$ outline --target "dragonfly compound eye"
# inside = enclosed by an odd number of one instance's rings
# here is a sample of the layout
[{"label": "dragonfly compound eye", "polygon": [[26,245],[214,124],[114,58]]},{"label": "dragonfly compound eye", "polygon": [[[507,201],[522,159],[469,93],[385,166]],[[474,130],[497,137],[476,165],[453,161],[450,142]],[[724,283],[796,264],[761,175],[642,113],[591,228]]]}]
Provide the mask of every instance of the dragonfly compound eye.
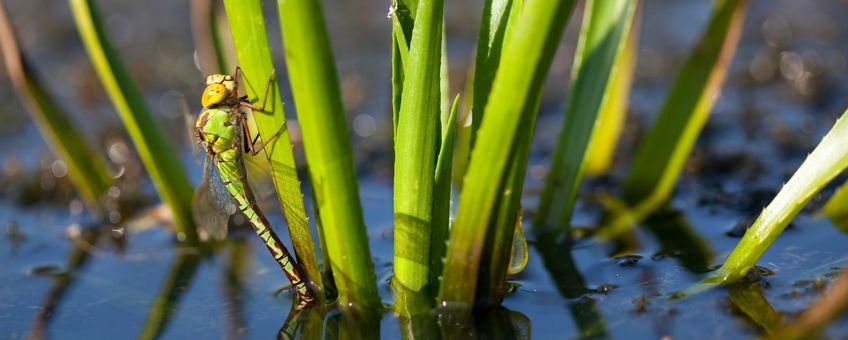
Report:
[{"label": "dragonfly compound eye", "polygon": [[213,105],[219,104],[227,97],[228,93],[226,86],[222,84],[214,84],[207,86],[203,93],[201,100],[203,107],[209,107]]}]

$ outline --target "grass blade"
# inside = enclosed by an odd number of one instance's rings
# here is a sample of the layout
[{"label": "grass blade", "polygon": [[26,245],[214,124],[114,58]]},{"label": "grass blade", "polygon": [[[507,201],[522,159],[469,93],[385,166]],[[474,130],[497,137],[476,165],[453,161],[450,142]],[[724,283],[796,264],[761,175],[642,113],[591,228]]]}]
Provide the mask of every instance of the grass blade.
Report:
[{"label": "grass blade", "polygon": [[[297,258],[306,272],[318,299],[323,299],[323,280],[317,264],[317,258],[308,225],[300,183],[297,174],[290,134],[286,126],[285,115],[276,80],[274,80],[264,112],[254,112],[253,116],[256,122],[260,136],[272,136],[282,128],[282,133],[271,141],[265,140],[267,144],[264,151],[270,162],[273,182],[284,214]],[[264,94],[266,81],[275,73],[260,1],[247,1],[225,0],[224,4],[243,77],[242,83],[250,101],[254,103],[259,102]]]},{"label": "grass blade", "polygon": [[[397,291],[426,294],[429,281],[430,245],[433,222],[432,210],[434,202],[434,194],[437,154],[439,148],[441,99],[441,85],[440,81],[442,41],[443,0],[423,0],[419,3],[410,44],[408,64],[404,68],[405,75],[400,109],[397,119],[397,131],[395,139],[394,207],[395,225],[394,286],[402,288]],[[405,305],[407,298],[399,297],[397,307],[401,310],[414,307]]]},{"label": "grass blade", "polygon": [[460,98],[458,94],[453,102],[443,135],[437,162],[434,181],[434,195],[432,216],[433,220],[430,243],[430,266],[429,270],[430,296],[434,297],[438,294],[439,280],[443,267],[443,259],[447,246],[446,241],[449,235],[451,209],[452,169],[454,147],[456,138],[457,120]]},{"label": "grass blade", "polygon": [[606,95],[609,81],[615,73],[616,60],[620,60],[621,51],[626,44],[629,29],[637,2],[628,0],[591,0],[586,2],[586,11],[574,63],[573,84],[566,115],[552,163],[536,216],[535,227],[539,229],[552,229],[565,230],[569,225],[573,206],[586,164],[586,154],[598,114]]},{"label": "grass blade", "polygon": [[743,277],[756,263],[759,258],[800,211],[822,188],[848,167],[848,134],[848,110],[836,122],[832,128],[779,192],[755,221],[721,267],[715,274],[721,284],[735,281]]},{"label": "grass blade", "polygon": [[629,206],[644,205],[639,209],[649,213],[663,203],[670,196],[689,153],[708,116],[726,74],[740,36],[747,0],[716,0],[708,26],[689,58],[680,70],[657,120],[637,149],[633,164],[624,186],[624,198]]},{"label": "grass blade", "polygon": [[392,2],[392,12],[390,13],[392,22],[392,96],[393,122],[393,137],[396,136],[398,117],[400,111],[403,89],[403,84],[405,76],[405,68],[408,63],[409,57],[409,46],[412,33],[418,0],[397,0]]},{"label": "grass blade", "polygon": [[301,0],[279,0],[278,7],[284,41],[287,66],[304,142],[304,148],[316,202],[321,213],[321,224],[339,296],[338,302],[343,306],[352,306],[365,311],[379,310],[380,303],[360,202],[357,178],[333,55],[320,2]]},{"label": "grass blade", "polygon": [[[509,288],[506,281],[506,277],[513,259],[513,252],[516,248],[514,241],[516,233],[524,233],[521,224],[521,198],[535,122],[535,116],[533,116],[525,129],[520,130],[516,143],[517,150],[511,163],[505,186],[497,203],[496,216],[491,222],[490,231],[482,257],[490,260],[480,270],[480,281],[477,290],[477,300],[484,304],[497,305],[501,303]],[[536,105],[532,111],[538,112],[538,99]]]},{"label": "grass blade", "polygon": [[459,206],[457,217],[451,233],[440,296],[441,301],[458,302],[470,305],[474,299],[480,262],[489,227],[496,215],[496,205],[508,178],[510,166],[509,162],[516,153],[516,146],[521,130],[526,129],[535,116],[543,81],[548,70],[565,24],[574,7],[574,1],[540,0],[528,3],[516,25],[514,35],[509,41],[490,95],[490,99],[485,108],[485,114],[472,155]]},{"label": "grass blade", "polygon": [[110,97],[140,156],[143,163],[160,195],[172,211],[178,238],[190,244],[196,243],[197,239],[191,215],[192,190],[187,178],[173,150],[162,134],[140,94],[133,84],[121,63],[118,55],[107,39],[98,11],[89,0],[69,0],[76,25],[96,72]]},{"label": "grass blade", "polygon": [[471,109],[472,121],[470,140],[470,145],[472,149],[477,136],[477,132],[483,119],[484,107],[488,101],[492,86],[500,61],[503,47],[505,43],[508,26],[514,26],[518,15],[523,5],[523,0],[516,1],[512,0],[485,0],[483,9],[475,59],[473,79],[473,93]]},{"label": "grass blade", "polygon": [[585,169],[587,176],[597,176],[607,172],[613,160],[616,145],[627,114],[630,92],[637,59],[641,10],[641,2],[635,10],[631,25],[626,30],[625,44],[618,53],[613,72],[605,90],[605,95],[598,113],[597,124],[593,131],[587,154]]},{"label": "grass blade", "polygon": [[90,149],[82,136],[73,126],[67,115],[55,102],[36,78],[19,47],[10,23],[2,5],[0,5],[0,44],[7,72],[19,98],[24,102],[30,115],[49,146],[68,166],[68,175],[90,209],[98,209],[100,198],[105,194],[111,183],[111,176],[104,158]]},{"label": "grass blade", "polygon": [[832,197],[828,201],[822,209],[820,213],[830,217],[837,224],[841,224],[848,220],[848,183],[844,183],[840,188],[838,188]]}]

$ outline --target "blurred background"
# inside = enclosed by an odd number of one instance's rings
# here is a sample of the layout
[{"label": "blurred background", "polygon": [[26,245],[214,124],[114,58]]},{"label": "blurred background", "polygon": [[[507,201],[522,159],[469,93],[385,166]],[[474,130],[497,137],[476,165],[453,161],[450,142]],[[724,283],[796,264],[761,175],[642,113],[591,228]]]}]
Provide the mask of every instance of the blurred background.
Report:
[{"label": "blurred background", "polygon": [[[751,1],[740,43],[721,96],[713,112],[708,132],[727,119],[745,122],[747,138],[766,137],[807,149],[831,124],[815,117],[835,117],[846,105],[846,38],[848,23],[839,18],[848,13],[848,1],[760,1]],[[184,99],[197,110],[204,77],[196,67],[187,2],[122,0],[98,2],[110,37],[140,90],[177,148],[186,146],[179,101]],[[364,171],[376,171],[388,177],[391,168],[390,117],[390,65],[388,1],[332,2],[332,9],[326,13],[358,161]],[[68,6],[45,0],[6,0],[5,4],[22,48],[34,64],[37,73],[94,143],[105,152],[123,140],[120,122],[94,72],[78,36]],[[711,6],[708,0],[648,0],[644,2],[639,52],[627,131],[632,131],[650,122],[664,100],[667,88],[702,30]],[[25,169],[34,167],[49,154],[5,77],[5,71],[0,69],[0,113],[4,122],[0,128],[0,146],[4,163],[20,161]],[[538,148],[543,154],[553,149],[562,118],[581,13],[581,2],[570,22],[547,81],[538,128]],[[464,89],[476,39],[482,0],[447,2],[446,17],[451,89],[454,94]],[[296,118],[286,80],[277,15],[266,15],[288,117]],[[275,7],[267,3],[268,14],[275,14]],[[632,143],[622,143],[625,153]]]}]

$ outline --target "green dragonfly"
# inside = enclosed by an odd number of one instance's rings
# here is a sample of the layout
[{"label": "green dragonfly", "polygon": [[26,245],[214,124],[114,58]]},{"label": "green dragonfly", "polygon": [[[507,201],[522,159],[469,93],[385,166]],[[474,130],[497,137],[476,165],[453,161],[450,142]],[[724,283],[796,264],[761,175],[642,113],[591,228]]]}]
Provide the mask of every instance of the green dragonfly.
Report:
[{"label": "green dragonfly", "polygon": [[[300,300],[299,308],[304,308],[314,301],[314,295],[307,285],[303,271],[273,230],[264,214],[258,206],[253,192],[247,181],[244,153],[256,156],[268,142],[279,135],[282,130],[267,140],[261,146],[257,144],[258,136],[252,140],[247,121],[248,110],[263,111],[265,99],[261,107],[251,104],[246,96],[238,97],[238,77],[241,69],[237,68],[234,75],[213,74],[207,77],[206,82],[207,86],[202,95],[201,101],[204,108],[195,123],[193,133],[202,146],[206,154],[204,178],[195,194],[194,215],[203,233],[212,238],[221,239],[225,238],[229,216],[235,213],[237,209],[243,212],[269,251],[293,286]],[[265,95],[266,100],[273,76],[269,79]],[[207,211],[211,205],[213,212]]]}]

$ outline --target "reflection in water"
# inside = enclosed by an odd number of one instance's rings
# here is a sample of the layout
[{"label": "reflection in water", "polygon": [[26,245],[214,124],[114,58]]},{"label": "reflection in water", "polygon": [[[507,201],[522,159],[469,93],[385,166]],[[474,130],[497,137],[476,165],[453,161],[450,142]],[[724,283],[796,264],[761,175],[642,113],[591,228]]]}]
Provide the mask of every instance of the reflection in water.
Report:
[{"label": "reflection in water", "polygon": [[296,339],[297,331],[301,323],[301,318],[304,314],[304,310],[300,308],[297,308],[297,305],[293,304],[286,319],[283,325],[279,331],[277,339],[281,340],[285,340]]},{"label": "reflection in water", "polygon": [[243,238],[231,237],[228,243],[230,253],[227,259],[226,267],[223,273],[223,292],[224,308],[226,312],[228,326],[225,335],[225,339],[239,339],[244,338],[246,329],[244,317],[242,309],[242,299],[243,291],[242,280],[248,267],[247,263],[250,253],[250,249],[247,242]]},{"label": "reflection in water", "polygon": [[782,325],[782,313],[775,311],[763,295],[761,282],[739,282],[728,286],[728,291],[730,300],[734,306],[746,316],[744,319],[770,335],[774,335],[776,330]]},{"label": "reflection in water", "polygon": [[82,268],[88,260],[92,246],[97,240],[101,234],[100,228],[94,227],[90,227],[83,230],[76,240],[72,242],[74,246],[68,258],[64,272],[55,276],[53,285],[39,311],[36,315],[34,322],[29,334],[28,338],[33,339],[44,339],[46,336],[46,329],[55,311],[68,289],[74,282],[76,275]]},{"label": "reflection in water", "polygon": [[373,312],[363,313],[353,309],[343,312],[336,309],[325,314],[324,326],[322,330],[323,334],[318,334],[312,333],[317,329],[310,327],[304,327],[303,338],[308,339],[380,339],[380,322],[381,315]]},{"label": "reflection in water", "polygon": [[187,291],[198,267],[201,256],[201,252],[196,248],[177,249],[177,254],[166,278],[160,289],[159,293],[151,306],[147,319],[138,338],[143,339],[153,339],[157,338],[161,335],[177,308],[178,303],[184,292]]},{"label": "reflection in water", "polygon": [[577,268],[572,257],[569,246],[569,240],[562,238],[555,234],[540,233],[536,238],[535,246],[541,256],[545,266],[562,296],[570,300],[569,307],[572,317],[580,330],[580,336],[586,338],[608,338],[605,324],[602,316],[598,310],[596,301],[584,295],[595,291],[586,287],[585,282]]},{"label": "reflection in water", "polygon": [[713,252],[706,241],[693,231],[685,217],[681,212],[672,210],[667,207],[656,212],[646,219],[645,224],[648,230],[656,237],[662,248],[653,257],[674,257],[689,271],[693,273],[705,273],[710,271],[713,258]]},{"label": "reflection in water", "polygon": [[463,306],[450,306],[435,309],[430,313],[421,314],[413,317],[400,316],[401,339],[512,339],[527,340],[531,339],[531,325],[529,320],[524,314],[499,307],[478,309],[473,311]]}]

